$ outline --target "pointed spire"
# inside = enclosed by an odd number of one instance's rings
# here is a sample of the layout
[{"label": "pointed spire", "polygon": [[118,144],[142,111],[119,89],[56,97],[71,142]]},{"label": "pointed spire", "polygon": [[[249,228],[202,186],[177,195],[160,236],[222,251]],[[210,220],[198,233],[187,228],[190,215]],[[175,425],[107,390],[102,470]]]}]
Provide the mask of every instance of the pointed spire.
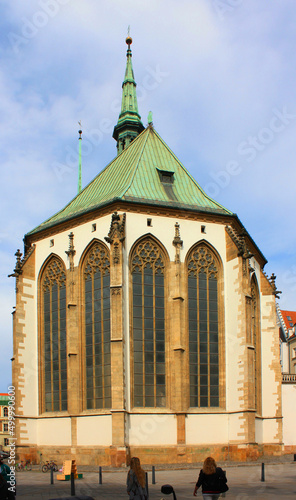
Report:
[{"label": "pointed spire", "polygon": [[144,127],[141,121],[141,116],[139,115],[138,108],[136,90],[136,84],[132,64],[132,52],[130,47],[132,43],[132,39],[128,33],[126,40],[128,46],[127,53],[127,59],[125,77],[122,86],[122,99],[121,110],[117,124],[114,128],[113,137],[117,142],[117,152],[118,154],[129,145],[131,141],[141,133]]}]

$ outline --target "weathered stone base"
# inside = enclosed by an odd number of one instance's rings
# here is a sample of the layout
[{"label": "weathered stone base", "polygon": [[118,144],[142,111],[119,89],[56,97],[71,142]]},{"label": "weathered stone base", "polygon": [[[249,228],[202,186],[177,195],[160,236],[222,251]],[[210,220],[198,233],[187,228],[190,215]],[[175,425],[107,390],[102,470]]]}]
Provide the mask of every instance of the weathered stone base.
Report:
[{"label": "weathered stone base", "polygon": [[126,465],[126,460],[128,453],[126,449],[111,447],[64,447],[47,446],[33,447],[19,446],[16,451],[18,460],[29,460],[34,464],[38,464],[42,461],[53,460],[60,465],[65,460],[75,459],[77,464],[82,465],[107,466],[120,467]]},{"label": "weathered stone base", "polygon": [[29,446],[21,446],[17,447],[17,456],[19,460],[29,460],[33,463],[37,464],[44,460],[54,460],[60,465],[64,460],[75,459],[78,465],[106,466],[119,467],[128,465],[131,456],[139,456],[143,465],[193,463],[202,462],[208,456],[213,456],[217,462],[226,461],[244,462],[247,461],[255,461],[263,456],[280,456],[284,454],[296,452],[296,447],[284,447],[278,444],[260,445],[256,444],[217,445],[203,446],[173,446],[161,447],[157,446],[145,447],[116,447],[112,446],[108,447],[61,447],[45,446],[41,447]]},{"label": "weathered stone base", "polygon": [[284,446],[284,454],[296,454],[296,445],[291,445],[289,446]]},{"label": "weathered stone base", "polygon": [[146,464],[163,464],[186,463],[192,463],[203,462],[206,457],[210,456],[214,457],[216,461],[234,461],[236,462],[255,461],[262,456],[279,456],[283,454],[282,445],[263,445],[253,444],[243,445],[229,445],[189,446],[173,447],[159,448],[153,447],[149,448],[133,447],[130,448],[131,456],[137,456],[141,457],[141,461]]}]

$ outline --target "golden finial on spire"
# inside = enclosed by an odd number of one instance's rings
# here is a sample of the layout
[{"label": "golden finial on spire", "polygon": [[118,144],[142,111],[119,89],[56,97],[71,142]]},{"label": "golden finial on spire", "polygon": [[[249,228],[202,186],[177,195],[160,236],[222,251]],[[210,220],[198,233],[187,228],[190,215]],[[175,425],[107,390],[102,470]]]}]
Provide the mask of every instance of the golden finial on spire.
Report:
[{"label": "golden finial on spire", "polygon": [[126,40],[127,45],[128,43],[128,45],[130,49],[130,45],[132,44],[132,39],[130,35],[130,24],[128,27],[128,34]]}]

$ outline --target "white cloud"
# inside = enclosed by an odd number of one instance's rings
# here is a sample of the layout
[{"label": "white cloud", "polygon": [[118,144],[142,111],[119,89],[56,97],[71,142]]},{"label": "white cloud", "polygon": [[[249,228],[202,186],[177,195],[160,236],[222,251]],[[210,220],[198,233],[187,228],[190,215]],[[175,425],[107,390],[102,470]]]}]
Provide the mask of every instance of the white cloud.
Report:
[{"label": "white cloud", "polygon": [[[1,151],[2,155],[1,176],[2,193],[1,213],[2,283],[3,295],[11,297],[12,283],[4,277],[13,270],[15,250],[22,245],[22,235],[63,207],[77,192],[76,160],[78,120],[82,120],[84,145],[95,131],[102,132],[101,140],[92,142],[92,148],[83,158],[83,183],[89,182],[116,154],[115,142],[112,138],[112,129],[117,120],[125,62],[127,26],[131,26],[134,71],[139,93],[139,110],[145,125],[149,109],[153,111],[155,128],[203,187],[214,181],[211,175],[223,171],[228,162],[236,160],[241,168],[239,175],[231,177],[225,188],[219,186],[216,200],[236,212],[269,261],[266,272],[277,274],[283,296],[281,300],[287,309],[296,309],[294,283],[287,278],[291,272],[295,245],[294,227],[295,145],[295,126],[293,121],[250,161],[238,154],[238,146],[268,127],[275,108],[296,112],[294,53],[296,13],[293,0],[274,2],[243,1],[220,16],[213,0],[164,0],[160,2],[156,0],[110,0],[103,4],[94,0],[33,0],[29,2],[15,0],[2,2],[1,10],[0,89]],[[145,76],[156,69],[165,75],[152,90],[145,88]],[[61,181],[54,169],[56,163],[66,163],[70,150],[73,157],[71,167]],[[10,337],[10,305],[5,302],[2,337]],[[46,14],[49,4],[56,5],[56,14]],[[13,46],[11,32],[19,43]]]}]

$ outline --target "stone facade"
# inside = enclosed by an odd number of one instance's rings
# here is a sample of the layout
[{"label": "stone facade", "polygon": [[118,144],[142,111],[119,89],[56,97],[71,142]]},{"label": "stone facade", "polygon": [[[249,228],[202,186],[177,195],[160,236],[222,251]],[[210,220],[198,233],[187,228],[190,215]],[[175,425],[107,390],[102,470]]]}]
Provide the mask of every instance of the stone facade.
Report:
[{"label": "stone facade", "polygon": [[[16,307],[14,315],[14,344],[13,383],[16,387],[17,440],[19,458],[38,462],[41,457],[60,461],[73,455],[78,463],[119,466],[128,462],[130,456],[138,455],[143,463],[189,463],[203,460],[207,454],[219,460],[252,460],[263,454],[281,454],[283,449],[282,434],[281,383],[274,289],[263,271],[262,259],[249,236],[240,236],[237,221],[224,220],[222,216],[202,216],[197,213],[155,208],[134,207],[121,203],[79,219],[75,222],[60,225],[28,239],[29,248],[23,260],[17,278]],[[156,243],[166,258],[165,307],[166,403],[164,407],[135,407],[132,402],[133,360],[131,320],[131,254],[136,244],[144,237]],[[191,407],[189,397],[189,362],[187,260],[192,248],[201,243],[211,250],[220,266],[218,285],[219,303],[219,407]],[[86,409],[84,316],[82,265],[88,250],[95,240],[105,247],[110,257],[111,361],[111,408]],[[52,255],[62,262],[66,272],[67,332],[67,411],[44,411],[44,397],[42,337],[41,282],[43,271]],[[256,291],[256,318],[251,313]]]},{"label": "stone facade", "polygon": [[130,455],[139,455],[143,464],[186,463],[200,461],[210,454],[219,460],[252,460],[263,454],[280,454],[283,449],[282,431],[281,378],[275,303],[277,293],[274,277],[268,278],[263,271],[266,260],[235,214],[207,196],[155,130],[149,113],[148,126],[144,129],[138,109],[131,50],[132,38],[125,39],[128,46],[125,77],[122,87],[122,107],[113,135],[117,143],[117,157],[63,209],[25,236],[25,255],[16,254],[16,308],[14,314],[13,384],[16,388],[16,433],[19,458],[39,462],[40,458],[61,461],[72,455],[78,464],[88,464],[120,466],[129,462]]}]

